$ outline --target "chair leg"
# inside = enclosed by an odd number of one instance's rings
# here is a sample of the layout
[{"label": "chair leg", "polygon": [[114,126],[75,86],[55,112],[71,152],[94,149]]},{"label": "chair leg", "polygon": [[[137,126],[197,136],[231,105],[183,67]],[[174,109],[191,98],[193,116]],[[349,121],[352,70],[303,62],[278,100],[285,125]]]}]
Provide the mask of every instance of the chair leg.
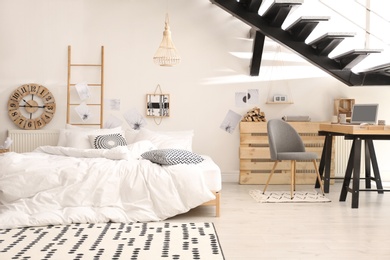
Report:
[{"label": "chair leg", "polygon": [[296,190],[296,167],[297,163],[298,162],[294,161],[294,193]]},{"label": "chair leg", "polygon": [[291,170],[290,168],[291,174],[291,189],[290,194],[292,200],[294,196],[293,196],[295,189],[295,176],[296,166],[296,162],[295,160],[291,160]]},{"label": "chair leg", "polygon": [[263,191],[263,195],[264,194],[267,188],[272,176],[273,175],[275,170],[278,163],[278,161],[275,161],[274,165],[269,176]]},{"label": "chair leg", "polygon": [[323,184],[318,170],[317,164],[315,159],[311,160],[313,161],[314,166],[317,176],[318,181],[320,185],[320,189],[321,189],[323,195],[325,195],[324,190]]}]

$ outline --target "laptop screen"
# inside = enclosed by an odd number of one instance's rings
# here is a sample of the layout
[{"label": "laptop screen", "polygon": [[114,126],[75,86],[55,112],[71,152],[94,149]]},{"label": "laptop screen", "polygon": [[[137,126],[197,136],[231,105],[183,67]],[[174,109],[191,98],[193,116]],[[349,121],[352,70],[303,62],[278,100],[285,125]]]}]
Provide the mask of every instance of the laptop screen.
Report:
[{"label": "laptop screen", "polygon": [[378,108],[378,104],[354,104],[352,112],[351,123],[363,123],[376,124]]}]

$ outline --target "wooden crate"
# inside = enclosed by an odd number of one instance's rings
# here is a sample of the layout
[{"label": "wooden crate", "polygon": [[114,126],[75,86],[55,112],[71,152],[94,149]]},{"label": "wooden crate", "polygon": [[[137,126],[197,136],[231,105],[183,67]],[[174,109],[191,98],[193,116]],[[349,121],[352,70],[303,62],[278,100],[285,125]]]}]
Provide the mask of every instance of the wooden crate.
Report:
[{"label": "wooden crate", "polygon": [[[240,122],[240,147],[239,151],[240,157],[240,171],[239,184],[265,184],[274,163],[270,158],[267,131],[267,122]],[[318,158],[317,162],[319,163],[323,147],[324,137],[318,135],[319,126],[320,122],[289,122],[297,131],[301,136],[307,151],[318,153]],[[296,179],[296,184],[314,184],[316,179],[316,174],[313,167],[313,163],[309,161],[305,162],[297,162]],[[272,178],[270,184],[290,184],[291,180],[290,169],[290,161],[284,161],[279,163],[273,177]],[[334,150],[332,152],[331,176],[334,176]]]},{"label": "wooden crate", "polygon": [[334,116],[335,114],[338,118],[340,114],[346,114],[346,118],[348,122],[350,121],[352,113],[352,109],[355,103],[355,99],[335,99],[334,102]]}]

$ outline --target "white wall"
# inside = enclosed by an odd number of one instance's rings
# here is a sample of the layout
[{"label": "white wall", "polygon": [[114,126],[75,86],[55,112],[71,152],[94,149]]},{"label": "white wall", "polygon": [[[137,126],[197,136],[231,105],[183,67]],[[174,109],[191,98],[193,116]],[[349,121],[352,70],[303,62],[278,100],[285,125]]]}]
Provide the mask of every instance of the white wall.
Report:
[{"label": "white wall", "polygon": [[[253,44],[248,38],[249,27],[206,0],[174,0],[164,1],[142,0],[0,0],[0,105],[4,108],[0,114],[0,141],[5,140],[7,129],[18,129],[8,117],[7,102],[12,90],[25,83],[39,83],[51,89],[57,101],[57,111],[53,120],[46,128],[64,128],[66,116],[67,46],[72,45],[74,61],[91,62],[99,59],[100,46],[105,45],[105,98],[121,98],[121,111],[106,111],[106,116],[112,114],[119,117],[130,108],[135,108],[145,115],[145,95],[153,92],[157,84],[161,85],[163,92],[171,94],[171,117],[162,121],[161,125],[157,125],[149,118],[147,128],[163,130],[178,130],[195,129],[194,152],[211,155],[221,168],[227,179],[238,180],[239,161],[238,157],[239,139],[238,128],[232,135],[218,128],[229,109],[243,115],[254,106],[235,107],[235,93],[253,89],[259,89],[260,100],[257,106],[266,113],[267,119],[290,115],[309,115],[313,121],[329,120],[333,111],[333,98],[355,98],[357,102],[371,102],[380,103],[379,119],[390,121],[388,97],[390,93],[389,87],[347,87],[288,51],[282,50],[288,60],[279,63],[283,68],[272,67],[276,48],[272,42],[267,42],[260,77],[249,77],[250,54]],[[165,16],[168,9],[173,40],[182,57],[182,62],[178,67],[164,68],[153,65],[152,58],[161,41]],[[290,105],[266,105],[267,97],[277,92],[287,92],[295,103]],[[386,158],[386,152],[377,152],[384,179],[390,179],[390,164]],[[377,146],[386,151],[390,144],[385,142]]]}]

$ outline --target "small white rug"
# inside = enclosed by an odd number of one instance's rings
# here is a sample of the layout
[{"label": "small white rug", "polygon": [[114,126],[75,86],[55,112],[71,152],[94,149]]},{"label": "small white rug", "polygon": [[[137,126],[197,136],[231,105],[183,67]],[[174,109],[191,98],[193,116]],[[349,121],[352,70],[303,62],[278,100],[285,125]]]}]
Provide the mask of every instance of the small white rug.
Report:
[{"label": "small white rug", "polygon": [[223,260],[224,258],[213,223],[179,223],[153,222],[151,223],[112,223],[90,224],[76,224],[56,226],[18,228],[12,229],[0,229],[0,259],[80,259],[103,259],[129,259],[133,260],[140,259],[208,259]]},{"label": "small white rug", "polygon": [[260,190],[252,190],[248,192],[256,202],[263,203],[311,203],[326,202],[330,202],[330,200],[321,194],[314,191],[295,191],[293,199],[291,197],[290,191],[268,191],[264,193]]}]

